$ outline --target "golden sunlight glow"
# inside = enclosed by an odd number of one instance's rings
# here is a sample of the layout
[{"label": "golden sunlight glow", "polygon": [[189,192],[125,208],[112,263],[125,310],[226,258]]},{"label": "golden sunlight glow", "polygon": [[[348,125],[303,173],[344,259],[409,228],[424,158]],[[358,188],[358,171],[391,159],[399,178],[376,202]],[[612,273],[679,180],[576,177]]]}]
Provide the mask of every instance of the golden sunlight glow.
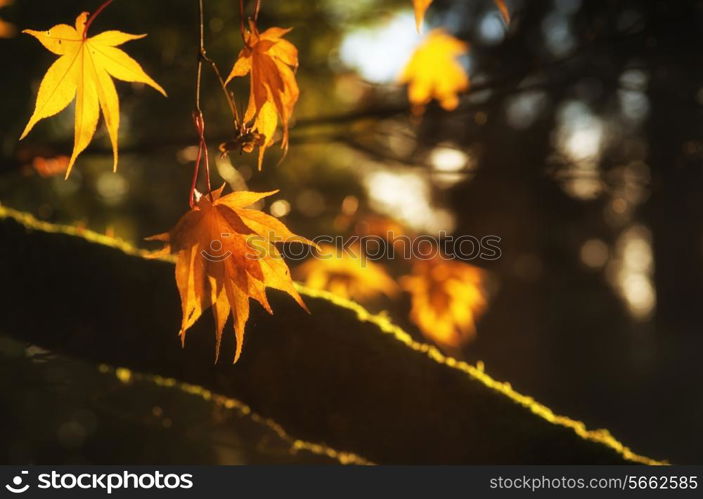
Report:
[{"label": "golden sunlight glow", "polygon": [[632,317],[639,320],[645,320],[652,316],[656,303],[656,293],[652,282],[653,266],[653,258],[651,244],[651,236],[648,230],[640,225],[635,225],[624,231],[617,240],[616,247],[616,258],[608,270],[608,276],[611,283],[618,292],[627,306]]},{"label": "golden sunlight glow", "polygon": [[405,63],[410,57],[421,38],[416,31],[414,15],[410,10],[404,10],[394,16],[387,22],[370,27],[352,31],[342,40],[339,53],[342,63],[348,67],[355,69],[365,80],[380,84],[393,82]]},{"label": "golden sunlight glow", "polygon": [[287,215],[291,210],[291,206],[289,202],[285,200],[281,199],[273,202],[270,207],[269,210],[272,215],[279,218]]},{"label": "golden sunlight glow", "polygon": [[[217,155],[215,159],[215,163],[217,171],[221,178],[228,183],[231,188],[236,191],[241,190],[246,190],[247,186],[245,178],[243,174],[246,170],[244,167],[235,168],[230,159],[229,155]],[[197,147],[195,151],[197,155]]]},{"label": "golden sunlight glow", "polygon": [[431,177],[433,184],[440,188],[448,188],[461,182],[472,176],[476,165],[473,157],[469,153],[448,145],[440,145],[432,150],[429,156],[429,162],[432,168],[433,174]]},{"label": "golden sunlight glow", "polygon": [[440,146],[433,149],[429,159],[434,170],[441,172],[456,172],[464,169],[467,165],[469,159],[467,154],[460,150],[446,146]]},{"label": "golden sunlight glow", "polygon": [[436,233],[443,230],[449,232],[454,228],[454,218],[448,211],[434,206],[431,202],[431,194],[427,179],[419,174],[415,173],[399,173],[383,170],[378,170],[367,175],[364,180],[372,208],[377,211],[388,215],[402,222],[413,229]]},{"label": "golden sunlight glow", "polygon": [[593,199],[603,191],[603,184],[598,166],[603,144],[605,131],[603,121],[593,114],[587,106],[579,101],[571,101],[561,107],[559,111],[557,135],[555,139],[556,147],[560,154],[564,167],[558,172],[557,176],[561,181],[562,188],[570,195],[582,199]]}]

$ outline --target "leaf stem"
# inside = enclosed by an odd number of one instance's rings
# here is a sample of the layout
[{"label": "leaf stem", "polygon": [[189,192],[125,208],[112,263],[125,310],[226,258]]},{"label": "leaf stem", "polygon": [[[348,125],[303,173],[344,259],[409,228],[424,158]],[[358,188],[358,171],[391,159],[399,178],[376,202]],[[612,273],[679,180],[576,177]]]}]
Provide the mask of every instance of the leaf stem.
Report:
[{"label": "leaf stem", "polygon": [[240,24],[240,31],[242,39],[246,46],[247,42],[245,34],[245,25],[244,16],[245,18],[244,0],[239,0],[239,4]]},{"label": "leaf stem", "polygon": [[204,38],[204,15],[203,0],[199,0],[199,41],[198,64],[198,73],[196,83],[196,110],[200,111],[200,92],[202,69],[202,63],[204,62],[208,64],[217,78],[219,84],[225,96],[225,98],[235,123],[235,127],[239,127],[239,116],[233,96],[227,90],[225,82],[219,69],[215,62],[207,56]]},{"label": "leaf stem", "polygon": [[204,17],[203,0],[198,0],[199,10],[199,48],[197,60],[197,68],[195,96],[195,109],[193,113],[193,119],[196,130],[198,134],[198,151],[194,166],[193,176],[189,196],[189,205],[192,209],[195,204],[195,193],[200,165],[204,155],[208,194],[210,191],[210,182],[209,165],[207,145],[205,138],[205,122],[201,107],[201,96],[203,55],[205,51],[204,40]]},{"label": "leaf stem", "polygon": [[199,54],[199,59],[209,65],[216,76],[219,84],[224,94],[227,103],[234,120],[235,128],[239,128],[240,120],[239,115],[233,95],[227,90],[225,82],[215,62],[207,56],[204,50]]},{"label": "leaf stem", "polygon": [[[239,0],[240,22],[240,28],[241,36],[245,46],[249,46],[246,39],[246,30],[245,15],[244,0]],[[256,22],[257,21],[261,6],[261,0],[256,0],[254,11],[254,15],[252,19]]]},{"label": "leaf stem", "polygon": [[112,0],[107,0],[99,6],[97,10],[90,15],[84,27],[84,32],[83,30],[82,38],[85,40],[87,37],[88,30],[91,25],[95,19],[99,16],[102,11],[114,1]]},{"label": "leaf stem", "polygon": [[212,202],[209,162],[209,157],[207,145],[205,138],[205,123],[203,115],[199,110],[193,111],[193,119],[198,135],[199,140],[198,151],[194,167],[194,172],[189,195],[189,204],[192,209],[195,204],[195,192],[199,169],[201,162],[204,158],[204,165],[206,180],[207,191]]},{"label": "leaf stem", "polygon": [[[202,156],[202,142],[200,142],[197,155],[194,166],[193,176],[189,193],[189,205],[191,209],[195,207],[195,193],[197,180],[198,176],[199,168]],[[193,119],[196,126],[196,130],[198,127],[198,119],[202,119],[202,114],[198,114],[197,111],[193,113]]]},{"label": "leaf stem", "polygon": [[224,94],[234,120],[235,128],[239,127],[239,116],[233,96],[228,92],[223,78],[215,62],[207,56],[205,45],[204,0],[198,0],[199,14],[199,45],[197,59],[197,69],[195,91],[195,109],[193,113],[193,119],[198,135],[198,152],[194,167],[193,177],[189,194],[189,204],[192,209],[195,203],[195,193],[200,164],[204,159],[204,165],[207,189],[212,200],[208,150],[205,135],[205,120],[201,105],[202,71],[204,63],[208,64],[216,76],[219,84]]}]

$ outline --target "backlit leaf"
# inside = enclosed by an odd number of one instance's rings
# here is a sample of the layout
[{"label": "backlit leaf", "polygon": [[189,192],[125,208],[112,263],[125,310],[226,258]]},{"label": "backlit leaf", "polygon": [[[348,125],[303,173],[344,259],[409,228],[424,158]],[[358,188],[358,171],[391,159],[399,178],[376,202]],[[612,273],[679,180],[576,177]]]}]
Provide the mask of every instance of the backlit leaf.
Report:
[{"label": "backlit leaf", "polygon": [[463,263],[446,259],[440,256],[427,260],[419,260],[414,263],[412,275],[401,278],[401,286],[411,294],[412,304],[410,318],[427,338],[446,348],[457,348],[475,337],[475,321],[485,308],[487,303],[482,289],[483,271],[476,267]]},{"label": "backlit leaf", "polygon": [[235,192],[223,197],[221,188],[202,196],[196,206],[184,215],[170,232],[153,236],[149,239],[163,241],[166,245],[162,252],[176,254],[176,282],[181,297],[182,311],[181,338],[184,342],[186,333],[208,307],[212,307],[216,328],[216,361],[219,355],[222,333],[229,314],[233,316],[236,347],[234,362],[240,357],[243,345],[245,326],[249,316],[249,298],[256,299],[269,313],[273,313],[266,298],[265,287],[272,287],[288,293],[305,309],[304,303],[295,289],[287,266],[274,243],[293,241],[313,245],[311,241],[290,232],[285,225],[273,217],[246,207],[274,193]]},{"label": "backlit leaf", "polygon": [[450,35],[441,29],[435,29],[429,33],[423,42],[415,51],[399,77],[399,82],[408,84],[408,96],[414,112],[418,114],[422,113],[426,105],[433,99],[439,101],[440,106],[446,110],[454,110],[458,105],[458,93],[469,89],[469,77],[457,58],[467,53],[468,45],[464,42]]},{"label": "backlit leaf", "polygon": [[23,32],[35,37],[47,49],[60,57],[51,65],[41,82],[34,111],[19,140],[23,140],[39,120],[55,115],[64,109],[75,99],[75,127],[74,147],[66,172],[68,178],[77,157],[88,145],[93,138],[101,110],[113,149],[113,170],[117,168],[118,156],[119,102],[113,78],[125,81],[145,83],[166,96],[165,91],[143,71],[140,65],[117,46],[129,41],[142,38],[147,35],[133,35],[116,31],[107,31],[90,38],[83,38],[88,12],[83,12],[76,18],[75,27],[63,24],[57,25],[46,31],[24,30]]},{"label": "backlit leaf", "polygon": [[265,136],[263,143],[259,145],[258,166],[261,170],[264,152],[273,143],[274,135],[280,119],[282,130],[281,148],[286,152],[288,147],[288,127],[294,108],[299,96],[299,90],[295,75],[298,64],[298,52],[295,46],[283,38],[291,29],[272,27],[260,33],[254,21],[250,19],[249,28],[245,33],[245,46],[241,51],[226,81],[227,84],[234,78],[250,75],[250,91],[248,104],[244,118],[245,123],[252,123],[252,129]]},{"label": "backlit leaf", "polygon": [[381,294],[391,296],[397,293],[397,286],[382,266],[371,261],[363,255],[361,248],[358,244],[352,246],[347,249],[337,248],[331,245],[322,245],[319,254],[297,267],[294,272],[296,277],[304,282],[306,286],[315,289],[323,289],[345,298],[352,298],[359,301],[373,298]]}]

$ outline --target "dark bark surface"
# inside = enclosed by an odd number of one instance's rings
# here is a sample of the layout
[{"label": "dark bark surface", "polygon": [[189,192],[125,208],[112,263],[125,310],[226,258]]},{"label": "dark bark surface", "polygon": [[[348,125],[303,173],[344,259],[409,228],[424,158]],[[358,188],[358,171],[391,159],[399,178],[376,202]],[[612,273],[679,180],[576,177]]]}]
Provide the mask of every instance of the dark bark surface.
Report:
[{"label": "dark bark surface", "polygon": [[533,412],[547,409],[538,405],[529,407],[487,385],[480,377],[441,363],[425,353],[409,347],[371,321],[362,321],[356,311],[322,298],[305,297],[311,316],[302,310],[289,298],[274,291],[269,292],[275,316],[255,306],[248,324],[243,357],[235,366],[226,361],[233,353],[233,332],[224,339],[221,363],[214,364],[214,329],[208,312],[192,329],[182,350],[177,334],[180,318],[180,306],[171,263],[147,260],[84,238],[32,229],[12,218],[0,218],[0,272],[2,276],[0,332],[53,350],[87,360],[172,377],[242,400],[264,416],[273,418],[297,438],[325,443],[337,449],[354,452],[377,463],[560,463],[626,463],[626,458],[612,446],[577,435],[572,427],[552,423]]},{"label": "dark bark surface", "polygon": [[316,443],[293,439],[273,421],[262,418],[245,405],[233,399],[215,396],[201,387],[176,382],[171,378],[161,378],[143,375],[121,368],[117,370],[64,356],[33,347],[27,348],[19,342],[0,335],[0,462],[5,465],[49,464],[53,465],[80,464],[116,465],[191,464],[244,465],[259,464],[366,464],[359,456],[338,453]]}]

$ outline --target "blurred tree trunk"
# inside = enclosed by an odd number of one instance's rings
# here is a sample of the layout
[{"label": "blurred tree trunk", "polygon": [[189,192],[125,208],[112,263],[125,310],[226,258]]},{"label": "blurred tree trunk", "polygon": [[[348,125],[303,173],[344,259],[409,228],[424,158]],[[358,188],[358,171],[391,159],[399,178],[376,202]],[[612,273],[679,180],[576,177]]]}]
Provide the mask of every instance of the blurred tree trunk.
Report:
[{"label": "blurred tree trunk", "polygon": [[649,94],[650,106],[648,129],[649,160],[652,172],[652,193],[645,210],[652,231],[657,301],[656,322],[662,336],[676,332],[700,334],[701,316],[700,307],[703,302],[703,201],[700,194],[703,187],[701,128],[701,106],[698,100],[703,63],[698,47],[703,46],[703,30],[701,4],[695,1],[669,2],[641,2],[647,11],[648,30],[651,34],[647,42],[649,48],[648,61],[651,69]]}]

